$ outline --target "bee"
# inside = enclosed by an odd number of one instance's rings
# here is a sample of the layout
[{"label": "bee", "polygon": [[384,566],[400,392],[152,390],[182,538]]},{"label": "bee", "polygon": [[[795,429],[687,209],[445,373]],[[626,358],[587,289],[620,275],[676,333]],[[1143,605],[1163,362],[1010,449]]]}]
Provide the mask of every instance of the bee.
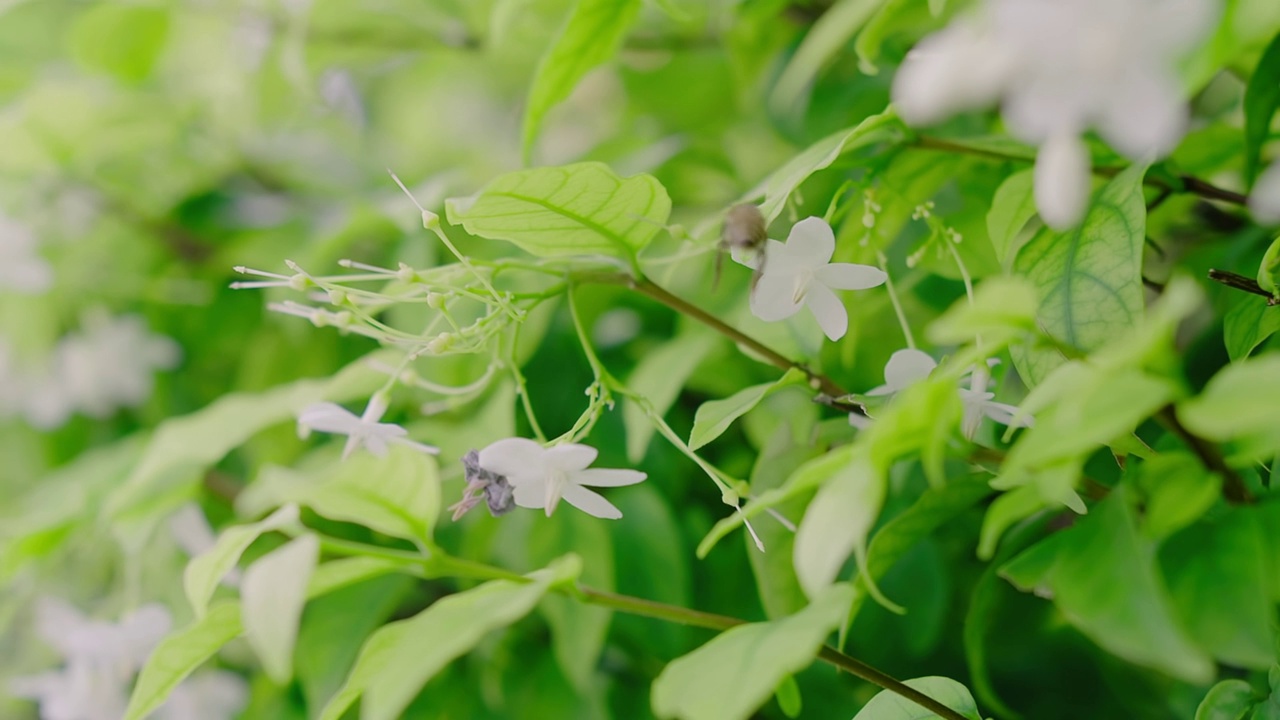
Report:
[{"label": "bee", "polygon": [[767,239],[767,222],[757,206],[749,204],[737,204],[730,208],[725,217],[720,240],[717,247],[719,251],[716,261],[713,287],[718,286],[724,255],[738,250],[747,255],[748,262],[754,262],[754,271],[751,285],[753,290],[763,272],[765,259],[765,247]]}]

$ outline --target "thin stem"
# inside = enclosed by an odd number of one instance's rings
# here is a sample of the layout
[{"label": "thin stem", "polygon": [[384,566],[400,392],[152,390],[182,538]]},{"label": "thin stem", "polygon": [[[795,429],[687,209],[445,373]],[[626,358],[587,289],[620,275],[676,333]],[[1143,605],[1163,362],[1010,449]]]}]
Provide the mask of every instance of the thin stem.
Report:
[{"label": "thin stem", "polygon": [[886,278],[885,285],[891,303],[905,338],[908,348],[913,350],[917,348],[914,338],[888,269],[887,260],[883,253],[878,251],[877,255],[878,263]]},{"label": "thin stem", "polygon": [[527,381],[516,360],[516,351],[520,329],[523,327],[523,322],[515,325],[511,338],[511,346],[506,361],[515,383],[523,411],[537,440],[545,444],[547,439],[537,419],[529,398]]},{"label": "thin stem", "polygon": [[1173,405],[1166,405],[1154,417],[1181,440],[1197,457],[1205,468],[1223,477],[1223,496],[1229,502],[1235,504],[1251,503],[1254,499],[1241,477],[1227,464],[1223,455],[1217,445],[1206,439],[1196,435],[1183,425],[1177,415]]},{"label": "thin stem", "polygon": [[[1204,198],[1242,205],[1247,204],[1247,196],[1243,194],[1218,187],[1198,178],[1188,175],[1180,175],[1176,178],[1181,187],[1173,186],[1162,178],[1148,176],[1144,178],[1144,184],[1163,190],[1174,192],[1189,192]],[[1003,161],[1034,162],[1035,156],[1008,152],[969,145],[959,142],[919,134],[908,144],[917,148],[963,154]],[[1112,177],[1119,173],[1121,168],[1109,166],[1099,166],[1092,169],[1095,174],[1107,177]]]},{"label": "thin stem", "polygon": [[1224,270],[1210,269],[1208,275],[1210,279],[1237,290],[1261,296],[1267,298],[1269,307],[1280,304],[1280,298],[1261,287],[1254,279]]}]

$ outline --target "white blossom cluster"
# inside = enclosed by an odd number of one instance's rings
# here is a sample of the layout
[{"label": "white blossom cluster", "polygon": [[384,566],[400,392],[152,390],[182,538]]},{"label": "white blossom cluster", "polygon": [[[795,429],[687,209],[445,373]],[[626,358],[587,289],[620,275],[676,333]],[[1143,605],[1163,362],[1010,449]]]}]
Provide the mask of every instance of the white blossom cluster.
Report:
[{"label": "white blossom cluster", "polygon": [[1035,169],[1035,200],[1043,221],[1056,228],[1070,227],[1079,221],[1088,203],[1090,156],[1080,136],[1093,129],[1116,150],[1135,160],[1151,161],[1172,151],[1187,130],[1188,110],[1176,65],[1212,29],[1221,4],[1216,0],[985,0],[978,9],[920,42],[908,55],[894,80],[893,101],[904,121],[917,125],[933,124],[959,111],[979,109],[1000,102],[1004,121],[1011,135],[1040,148]]},{"label": "white blossom cluster", "polygon": [[52,267],[38,254],[38,238],[30,228],[0,214],[0,293],[39,294],[52,287],[54,277]]},{"label": "white blossom cluster", "polygon": [[142,317],[134,315],[111,316],[99,310],[88,315],[81,330],[64,336],[40,367],[22,364],[12,351],[0,340],[0,418],[18,416],[39,428],[54,428],[63,424],[74,414],[79,413],[94,417],[106,417],[120,408],[138,406],[151,395],[155,371],[174,368],[180,359],[180,348],[171,339],[151,333]]}]

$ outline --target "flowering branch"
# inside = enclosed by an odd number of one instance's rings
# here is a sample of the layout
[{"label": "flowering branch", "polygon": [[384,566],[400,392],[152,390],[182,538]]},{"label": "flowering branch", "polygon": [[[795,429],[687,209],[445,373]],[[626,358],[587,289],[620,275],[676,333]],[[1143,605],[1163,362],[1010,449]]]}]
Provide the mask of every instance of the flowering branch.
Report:
[{"label": "flowering branch", "polygon": [[[1205,199],[1216,200],[1245,206],[1248,199],[1246,195],[1219,187],[1193,176],[1183,174],[1175,176],[1178,183],[1176,187],[1163,178],[1150,176],[1144,177],[1144,184],[1169,192],[1186,192],[1195,194]],[[916,148],[969,155],[1001,161],[1010,161],[1031,163],[1035,161],[1034,155],[1008,152],[970,145],[960,142],[924,135],[918,135],[908,141],[908,145]],[[1122,168],[1107,166],[1096,166],[1091,169],[1096,174],[1106,177],[1114,177]]]}]

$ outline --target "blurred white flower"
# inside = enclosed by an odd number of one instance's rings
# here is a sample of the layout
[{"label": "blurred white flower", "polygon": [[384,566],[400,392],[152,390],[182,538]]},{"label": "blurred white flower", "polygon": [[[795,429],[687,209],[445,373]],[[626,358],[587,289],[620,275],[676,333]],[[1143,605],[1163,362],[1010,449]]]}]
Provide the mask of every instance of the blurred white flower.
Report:
[{"label": "blurred white flower", "polygon": [[597,449],[579,444],[564,444],[546,448],[532,440],[521,438],[509,438],[494,442],[479,452],[479,466],[491,473],[505,477],[513,488],[515,504],[527,508],[543,508],[549,517],[562,499],[580,510],[599,518],[616,519],[622,516],[621,511],[603,497],[586,487],[616,487],[636,484],[646,479],[646,474],[635,470],[588,468],[598,455]]},{"label": "blurred white flower", "polygon": [[735,253],[734,260],[753,268],[762,267],[760,277],[751,294],[751,310],[756,317],[766,321],[778,321],[792,316],[803,306],[807,306],[827,337],[833,341],[845,336],[848,324],[848,313],[834,290],[860,290],[879,286],[885,282],[885,273],[876,267],[856,264],[830,262],[835,248],[835,238],[831,228],[822,218],[810,217],[794,225],[785,244],[771,239],[766,242],[763,258],[754,258]]},{"label": "blurred white flower", "polygon": [[37,675],[16,678],[11,681],[10,691],[16,696],[37,701],[43,720],[118,720],[124,713],[133,676],[142,666],[150,652],[169,629],[171,621],[168,611],[160,605],[147,605],[127,616],[118,624],[88,619],[72,606],[57,598],[45,598],[37,606],[36,629],[41,638],[61,655],[64,661],[63,669]]},{"label": "blurred white flower", "polygon": [[[171,535],[178,546],[191,558],[202,554],[213,547],[216,542],[216,535],[200,507],[194,503],[187,503],[182,506],[168,518],[168,527]],[[240,577],[239,568],[232,568],[223,578],[223,583],[233,587],[238,585]]]},{"label": "blurred white flower", "polygon": [[911,348],[894,351],[884,369],[885,384],[864,393],[869,396],[884,396],[894,394],[927,377],[937,366],[937,362],[928,353]]},{"label": "blurred white flower", "polygon": [[151,717],[155,720],[231,720],[239,715],[248,703],[249,695],[248,685],[244,678],[230,672],[214,670],[201,672],[194,675],[173,690],[168,699]]},{"label": "blurred white flower", "polygon": [[334,403],[326,402],[313,404],[302,410],[298,417],[299,432],[304,436],[311,431],[345,435],[349,436],[342,454],[344,460],[357,448],[363,445],[369,452],[381,458],[386,455],[389,443],[404,445],[429,454],[438,454],[439,448],[408,440],[406,429],[396,424],[378,422],[387,409],[387,398],[383,392],[373,394],[361,417]]},{"label": "blurred white flower", "polygon": [[1248,207],[1253,216],[1259,223],[1268,224],[1280,224],[1280,160],[1273,163],[1260,174],[1257,178],[1248,199]]},{"label": "blurred white flower", "polygon": [[[1211,30],[1220,5],[1216,0],[987,0],[975,14],[960,18],[944,30],[921,41],[906,58],[893,84],[893,100],[903,119],[912,124],[931,124],[961,110],[982,108],[1000,100],[1008,130],[1023,141],[1039,145],[1055,142],[1061,155],[1050,165],[1065,173],[1078,167],[1067,159],[1066,141],[1092,128],[1117,150],[1133,159],[1153,158],[1171,152],[1185,132],[1188,113],[1176,69],[1179,59]],[[1078,221],[1083,202],[1070,222],[1061,222],[1076,200],[1070,195],[1047,212],[1060,227]],[[1073,179],[1060,182],[1056,189],[1071,194],[1081,186]],[[1048,194],[1037,190],[1038,207],[1045,213]],[[1037,168],[1037,186],[1049,172]]]},{"label": "blurred white flower", "polygon": [[1087,206],[1090,188],[1091,161],[1087,147],[1073,134],[1061,134],[1050,139],[1042,145],[1036,159],[1034,174],[1034,194],[1039,214],[1046,224],[1054,228],[1070,227],[1081,218]]},{"label": "blurred white flower", "polygon": [[8,290],[26,294],[38,294],[50,288],[53,283],[53,269],[37,252],[37,238],[30,228],[0,214],[0,291]]}]

